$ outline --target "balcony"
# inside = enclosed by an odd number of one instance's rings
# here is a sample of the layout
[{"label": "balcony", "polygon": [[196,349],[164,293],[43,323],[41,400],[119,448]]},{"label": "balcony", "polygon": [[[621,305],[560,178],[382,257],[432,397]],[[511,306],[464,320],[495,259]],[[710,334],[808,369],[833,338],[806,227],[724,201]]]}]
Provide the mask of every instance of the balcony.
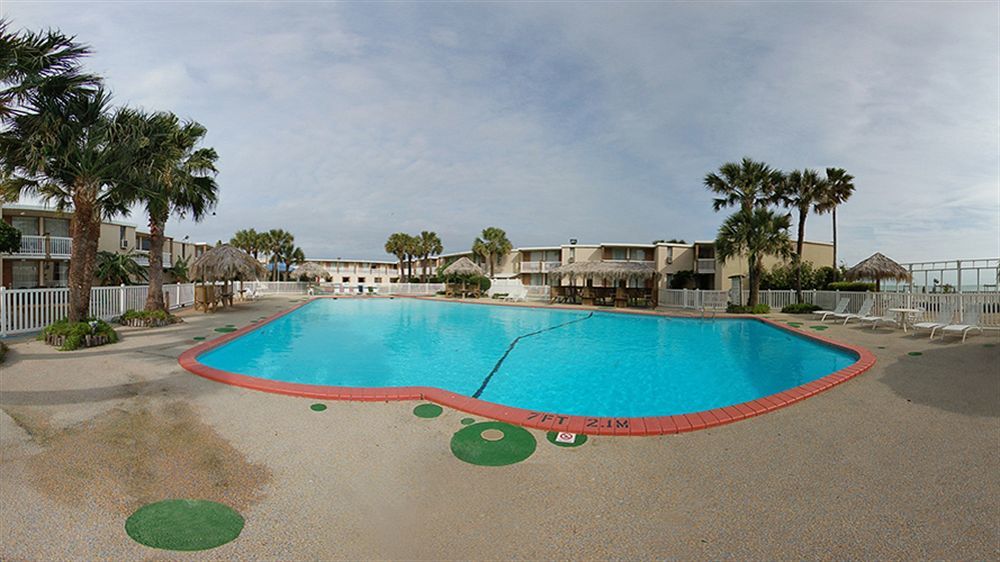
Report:
[{"label": "balcony", "polygon": [[546,273],[559,266],[562,262],[554,261],[522,261],[520,264],[521,269],[520,270],[521,273]]},{"label": "balcony", "polygon": [[714,274],[716,270],[716,263],[715,259],[697,259],[696,269],[696,273],[705,274]]},{"label": "balcony", "polygon": [[72,251],[72,238],[64,237],[59,237],[31,235],[21,235],[20,248],[11,255],[22,257],[31,257],[65,259],[69,259]]},{"label": "balcony", "polygon": [[[141,266],[149,267],[148,250],[137,250],[133,258],[135,262]],[[162,258],[163,262],[162,267],[167,268],[172,267],[172,254],[169,252],[162,252]]]}]

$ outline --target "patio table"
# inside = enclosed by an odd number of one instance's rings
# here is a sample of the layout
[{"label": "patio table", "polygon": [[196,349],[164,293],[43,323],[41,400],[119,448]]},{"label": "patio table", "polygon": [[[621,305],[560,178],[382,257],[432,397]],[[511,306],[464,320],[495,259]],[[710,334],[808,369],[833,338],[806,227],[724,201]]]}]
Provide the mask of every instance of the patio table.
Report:
[{"label": "patio table", "polygon": [[911,316],[915,316],[923,313],[923,309],[913,308],[890,308],[888,311],[896,314],[905,333],[907,332],[907,324],[910,320]]}]

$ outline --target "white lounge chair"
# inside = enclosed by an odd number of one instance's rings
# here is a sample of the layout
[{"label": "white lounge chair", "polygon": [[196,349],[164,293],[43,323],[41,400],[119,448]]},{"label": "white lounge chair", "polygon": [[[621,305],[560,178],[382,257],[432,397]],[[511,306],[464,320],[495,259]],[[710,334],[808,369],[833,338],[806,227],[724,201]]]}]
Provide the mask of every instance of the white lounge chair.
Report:
[{"label": "white lounge chair", "polygon": [[843,324],[846,325],[851,319],[860,319],[871,315],[871,311],[874,305],[874,301],[872,297],[868,295],[865,299],[857,313],[849,313],[833,314],[835,318],[844,320]]},{"label": "white lounge chair", "polygon": [[526,300],[527,294],[527,289],[523,287],[515,288],[504,297],[503,296],[503,301],[512,302],[522,302]]},{"label": "white lounge chair", "polygon": [[968,305],[964,310],[963,317],[961,323],[957,324],[950,324],[941,328],[942,339],[948,334],[956,335],[961,334],[964,343],[969,332],[975,330],[982,335],[982,329],[979,325],[981,304]]},{"label": "white lounge chair", "polygon": [[899,320],[894,316],[890,316],[883,313],[883,315],[870,314],[859,318],[859,321],[862,326],[867,322],[871,322],[873,331],[877,328],[879,324],[890,324],[899,325]]},{"label": "white lounge chair", "polygon": [[824,322],[827,317],[834,315],[844,314],[850,301],[850,297],[842,297],[838,302],[835,308],[831,311],[825,310],[813,311],[813,314],[821,316],[821,322]]},{"label": "white lounge chair", "polygon": [[954,318],[954,307],[942,305],[939,311],[935,321],[919,322],[912,324],[915,334],[921,330],[930,330],[930,338],[932,340],[936,331],[951,324]]}]

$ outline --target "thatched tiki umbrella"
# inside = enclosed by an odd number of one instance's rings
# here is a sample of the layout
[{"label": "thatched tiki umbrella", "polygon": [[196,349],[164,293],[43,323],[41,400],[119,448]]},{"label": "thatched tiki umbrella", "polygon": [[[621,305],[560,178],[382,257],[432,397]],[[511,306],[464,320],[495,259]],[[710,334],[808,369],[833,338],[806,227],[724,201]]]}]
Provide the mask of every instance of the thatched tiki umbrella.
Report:
[{"label": "thatched tiki umbrella", "polygon": [[[443,275],[447,277],[452,276],[459,276],[463,278],[461,284],[461,292],[464,296],[467,292],[467,290],[465,278],[473,276],[484,276],[483,270],[471,260],[467,257],[461,257],[442,271]],[[451,295],[454,291],[453,282],[446,284],[446,295]]]},{"label": "thatched tiki umbrella", "polygon": [[876,284],[876,291],[880,290],[880,281],[883,279],[893,279],[899,281],[909,281],[911,278],[909,271],[896,262],[880,253],[876,253],[849,269],[846,273],[846,277],[850,280],[874,280]]},{"label": "thatched tiki umbrella", "polygon": [[[195,279],[199,279],[204,283],[213,283],[217,281],[224,281],[228,287],[229,282],[235,280],[254,280],[265,275],[266,271],[262,265],[247,253],[228,244],[223,244],[210,249],[191,264],[191,276]],[[203,288],[202,293],[207,297],[202,301],[207,303],[208,288]],[[214,288],[211,295],[214,302]]]},{"label": "thatched tiki umbrella", "polygon": [[294,276],[300,278],[304,276],[309,278],[314,279],[318,282],[320,278],[325,278],[328,274],[325,268],[315,262],[305,262],[296,268],[293,273]]},{"label": "thatched tiki umbrella", "polygon": [[[652,263],[646,262],[618,262],[585,261],[561,265],[549,271],[550,282],[557,282],[564,278],[572,280],[582,278],[588,287],[592,286],[594,280],[610,281],[622,290],[616,291],[616,306],[624,296],[624,290],[628,282],[633,280],[645,282],[653,279],[653,301],[656,302],[656,285],[655,281],[659,275]],[[583,296],[584,304],[593,304],[593,297],[588,293]]]}]

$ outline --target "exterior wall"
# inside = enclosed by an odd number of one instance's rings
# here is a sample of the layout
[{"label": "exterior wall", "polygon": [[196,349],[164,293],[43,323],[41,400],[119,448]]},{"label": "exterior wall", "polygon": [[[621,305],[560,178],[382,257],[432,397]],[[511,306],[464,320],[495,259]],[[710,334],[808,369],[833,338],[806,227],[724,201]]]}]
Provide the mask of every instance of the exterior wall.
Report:
[{"label": "exterior wall", "polygon": [[[744,277],[748,276],[748,263],[745,256],[741,256],[724,264],[717,260],[716,290],[729,290],[732,286],[731,276],[739,275]],[[832,244],[806,241],[803,246],[803,261],[810,263],[815,267],[831,266],[833,259],[833,249]],[[765,270],[768,270],[779,264],[787,263],[787,260],[780,259],[775,256],[765,256],[762,261]]]},{"label": "exterior wall", "polygon": [[[57,248],[64,248],[68,250],[72,224],[72,215],[45,208],[14,204],[0,207],[0,219],[11,225],[15,219],[34,218],[37,222],[30,228],[40,236],[49,235],[44,246],[49,254],[41,253],[0,255],[0,282],[6,287],[13,287],[16,263],[36,262],[37,276],[36,287],[57,287],[66,285],[68,273],[69,252],[58,253]],[[136,230],[137,226],[117,221],[106,221],[101,224],[98,242],[98,251],[125,253],[136,249],[140,239],[149,235]],[[163,250],[171,254],[170,263],[165,262],[164,267],[171,267],[174,256],[180,256],[183,251],[192,257],[202,254],[208,245],[201,243],[178,242],[167,236]],[[21,265],[22,272],[28,265]]]}]

